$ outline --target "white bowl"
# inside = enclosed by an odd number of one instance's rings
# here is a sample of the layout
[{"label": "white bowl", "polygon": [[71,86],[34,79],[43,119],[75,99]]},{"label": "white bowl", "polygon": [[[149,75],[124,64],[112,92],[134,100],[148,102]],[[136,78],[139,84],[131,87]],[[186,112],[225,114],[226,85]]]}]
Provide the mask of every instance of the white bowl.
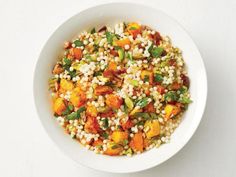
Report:
[{"label": "white bowl", "polygon": [[[61,25],[52,35],[47,42],[41,52],[35,69],[34,80],[34,95],[37,111],[40,119],[47,133],[60,149],[71,158],[82,165],[99,170],[118,173],[136,172],[150,168],[162,163],[178,152],[190,139],[198,126],[203,114],[205,106],[207,94],[207,83],[206,74],[203,62],[199,52],[193,41],[178,23],[161,11],[141,5],[128,3],[111,3],[90,8],[79,13],[72,17]],[[61,52],[64,41],[71,39],[81,31],[94,27],[100,27],[107,24],[111,25],[117,22],[124,21],[131,22],[135,21],[149,26],[159,31],[163,35],[169,35],[174,45],[179,47],[183,52],[184,59],[188,68],[188,72],[191,82],[190,92],[193,101],[185,114],[182,122],[172,135],[170,143],[135,156],[131,157],[113,157],[102,155],[98,155],[91,151],[88,151],[77,142],[71,139],[56,122],[53,116],[52,108],[50,100],[50,94],[48,90],[48,78],[50,77],[52,68]]]}]

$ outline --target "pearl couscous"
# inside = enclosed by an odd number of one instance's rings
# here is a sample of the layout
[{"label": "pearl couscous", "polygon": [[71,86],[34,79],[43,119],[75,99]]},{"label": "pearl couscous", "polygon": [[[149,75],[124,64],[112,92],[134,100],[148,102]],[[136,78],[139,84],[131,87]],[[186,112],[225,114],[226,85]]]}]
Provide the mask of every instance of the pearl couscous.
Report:
[{"label": "pearl couscous", "polygon": [[130,156],[134,154],[138,154],[170,141],[170,137],[176,127],[180,124],[182,115],[191,101],[189,91],[190,82],[186,71],[181,51],[172,45],[169,37],[163,36],[158,32],[146,26],[135,23],[119,23],[112,28],[104,26],[97,31],[94,27],[90,32],[84,31],[71,41],[64,42],[64,54],[55,65],[52,71],[53,74],[49,82],[49,87],[52,92],[53,108],[55,118],[68,134],[87,148],[99,154],[114,155],[125,155]]}]

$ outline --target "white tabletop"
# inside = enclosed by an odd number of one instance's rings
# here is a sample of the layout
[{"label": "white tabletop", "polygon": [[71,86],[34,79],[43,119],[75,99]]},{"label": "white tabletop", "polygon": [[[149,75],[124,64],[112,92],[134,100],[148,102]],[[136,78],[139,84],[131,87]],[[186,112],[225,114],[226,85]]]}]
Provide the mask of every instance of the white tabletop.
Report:
[{"label": "white tabletop", "polygon": [[[64,155],[51,141],[43,129],[36,114],[33,102],[32,89],[33,72],[37,58],[42,47],[47,39],[60,24],[71,16],[88,7],[96,5],[99,1],[87,0],[10,0],[0,0],[0,91],[1,95],[0,108],[0,177],[35,177],[50,176],[89,177],[140,176],[151,177],[155,176],[168,177],[223,177],[231,177],[236,176],[236,81],[236,4],[236,0],[149,0],[146,4],[162,10],[179,21],[192,37],[198,46],[204,60],[207,71],[209,88],[207,106],[202,122],[190,142],[175,156],[159,166],[143,172],[123,175],[106,173],[89,169],[76,164]],[[112,2],[108,0],[100,0],[99,3]],[[132,0],[144,4],[145,0]]]}]

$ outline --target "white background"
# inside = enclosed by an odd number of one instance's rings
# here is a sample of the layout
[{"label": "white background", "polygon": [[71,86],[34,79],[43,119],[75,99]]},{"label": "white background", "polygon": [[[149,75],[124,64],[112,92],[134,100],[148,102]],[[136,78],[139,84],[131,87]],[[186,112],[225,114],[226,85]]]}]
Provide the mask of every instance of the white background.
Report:
[{"label": "white background", "polygon": [[132,0],[160,9],[176,19],[190,34],[200,50],[206,66],[209,88],[207,106],[202,122],[191,140],[177,155],[159,166],[143,172],[123,175],[106,173],[89,169],[76,164],[65,156],[52,142],[46,134],[42,127],[36,114],[33,101],[32,88],[33,71],[40,51],[47,39],[60,24],[76,13],[90,6],[111,1],[105,0],[96,1],[88,0],[8,0],[0,0],[0,116],[0,177],[40,177],[52,176],[61,177],[65,176],[74,177],[93,177],[138,176],[152,177],[156,176],[165,177],[223,177],[231,177],[236,176],[236,74],[236,0],[152,0],[147,1],[141,0]]}]

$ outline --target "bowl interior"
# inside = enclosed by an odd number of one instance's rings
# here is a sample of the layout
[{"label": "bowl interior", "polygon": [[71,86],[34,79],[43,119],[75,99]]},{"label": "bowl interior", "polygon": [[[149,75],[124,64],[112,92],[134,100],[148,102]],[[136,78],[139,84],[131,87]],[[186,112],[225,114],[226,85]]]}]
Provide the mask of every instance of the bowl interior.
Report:
[{"label": "bowl interior", "polygon": [[[205,69],[200,55],[196,47],[191,39],[183,29],[172,19],[160,11],[141,5],[125,3],[112,3],[93,7],[79,13],[68,20],[64,23],[54,32],[45,45],[41,53],[36,66],[34,80],[34,94],[36,107],[41,121],[44,127],[51,138],[66,154],[77,162],[89,167],[100,170],[112,172],[131,172],[140,171],[157,165],[163,162],[172,156],[184,146],[194,133],[201,119],[204,110],[206,98],[207,88]],[[123,21],[131,22],[135,21],[149,26],[157,30],[163,35],[167,35],[171,38],[173,45],[178,46],[183,52],[184,59],[186,63],[191,83],[190,91],[193,102],[185,114],[182,122],[172,135],[170,143],[163,145],[157,149],[155,148],[149,151],[131,158],[127,157],[112,157],[101,155],[97,155],[93,152],[87,150],[77,142],[72,140],[69,136],[65,134],[62,128],[58,125],[53,117],[52,109],[50,98],[50,94],[48,90],[48,78],[50,77],[52,68],[61,52],[64,41],[71,39],[84,30],[88,30],[94,27],[100,27],[104,25],[111,25]]]}]

